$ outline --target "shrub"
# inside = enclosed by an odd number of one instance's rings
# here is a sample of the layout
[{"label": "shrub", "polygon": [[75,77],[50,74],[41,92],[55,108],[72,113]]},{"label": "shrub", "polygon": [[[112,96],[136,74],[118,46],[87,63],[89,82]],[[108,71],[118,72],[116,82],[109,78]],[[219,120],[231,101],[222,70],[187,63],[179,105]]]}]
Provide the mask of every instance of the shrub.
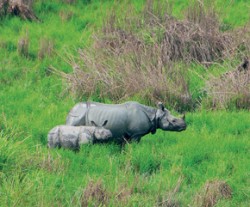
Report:
[{"label": "shrub", "polygon": [[54,45],[53,41],[45,38],[41,38],[40,41],[40,47],[38,53],[38,58],[41,59],[45,58],[46,57],[51,57],[51,56],[53,53],[54,49]]}]

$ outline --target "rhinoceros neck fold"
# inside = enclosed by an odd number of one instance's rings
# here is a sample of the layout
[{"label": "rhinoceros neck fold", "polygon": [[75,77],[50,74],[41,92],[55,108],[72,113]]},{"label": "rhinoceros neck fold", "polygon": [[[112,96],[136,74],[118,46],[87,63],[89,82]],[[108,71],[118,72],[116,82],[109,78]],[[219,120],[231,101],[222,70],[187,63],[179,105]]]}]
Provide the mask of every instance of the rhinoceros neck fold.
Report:
[{"label": "rhinoceros neck fold", "polygon": [[159,129],[156,118],[151,122],[152,124],[152,126],[150,132],[153,134],[155,134],[157,129],[158,127]]},{"label": "rhinoceros neck fold", "polygon": [[142,106],[143,112],[145,113],[148,118],[150,123],[151,123],[151,126],[148,132],[148,133],[152,132],[150,133],[155,134],[158,127],[156,115],[157,109],[155,109],[155,108],[143,105]]}]

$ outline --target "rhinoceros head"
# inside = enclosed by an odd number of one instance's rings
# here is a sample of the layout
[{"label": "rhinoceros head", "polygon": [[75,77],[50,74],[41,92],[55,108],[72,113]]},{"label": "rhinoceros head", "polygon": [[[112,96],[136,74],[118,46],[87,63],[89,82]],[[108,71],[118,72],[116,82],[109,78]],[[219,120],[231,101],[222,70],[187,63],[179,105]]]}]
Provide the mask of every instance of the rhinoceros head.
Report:
[{"label": "rhinoceros head", "polygon": [[95,128],[94,134],[95,138],[101,140],[99,139],[103,140],[108,139],[112,137],[112,134],[110,130],[109,129],[105,129],[105,125],[106,125],[108,121],[106,120],[105,120],[102,126],[98,126],[94,121],[91,121],[92,125],[96,127],[96,130]]},{"label": "rhinoceros head", "polygon": [[159,128],[163,130],[170,131],[182,131],[186,129],[185,116],[184,114],[183,117],[179,118],[175,117],[165,108],[161,102],[158,103],[158,108],[156,114],[157,123],[158,127]]}]

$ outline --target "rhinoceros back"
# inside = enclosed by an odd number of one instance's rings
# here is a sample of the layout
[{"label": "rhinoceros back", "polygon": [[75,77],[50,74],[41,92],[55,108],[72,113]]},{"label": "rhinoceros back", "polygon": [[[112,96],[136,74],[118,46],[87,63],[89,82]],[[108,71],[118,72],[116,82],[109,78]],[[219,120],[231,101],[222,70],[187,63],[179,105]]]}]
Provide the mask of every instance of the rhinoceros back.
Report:
[{"label": "rhinoceros back", "polygon": [[87,110],[88,107],[86,103],[79,103],[75,105],[71,110],[68,115],[66,119],[66,125],[74,126],[78,126],[85,125],[85,118]]},{"label": "rhinoceros back", "polygon": [[97,125],[101,126],[105,121],[105,120],[109,120],[106,126],[105,124],[105,128],[110,130],[112,133],[113,137],[119,137],[123,136],[126,132],[127,131],[128,119],[127,109],[126,109],[125,105],[120,104],[114,105],[108,104],[110,105],[101,104],[97,104],[95,108],[95,106],[89,108],[89,112],[88,110],[86,121],[87,119],[86,125],[91,125],[91,121],[94,121]]}]

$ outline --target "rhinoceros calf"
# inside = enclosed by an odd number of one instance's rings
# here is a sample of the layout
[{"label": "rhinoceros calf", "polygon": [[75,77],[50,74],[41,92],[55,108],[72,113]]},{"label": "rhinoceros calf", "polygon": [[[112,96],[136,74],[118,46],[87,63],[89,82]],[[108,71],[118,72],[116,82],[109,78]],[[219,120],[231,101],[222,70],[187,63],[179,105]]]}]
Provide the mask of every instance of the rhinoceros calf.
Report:
[{"label": "rhinoceros calf", "polygon": [[79,103],[74,106],[71,110],[67,117],[66,121],[66,125],[77,126],[83,125],[87,126],[91,125],[92,120],[93,121],[98,124],[103,123],[104,120],[108,120],[108,124],[104,127],[111,131],[112,135],[112,139],[119,142],[123,142],[127,140],[133,140],[140,141],[141,137],[149,133],[154,134],[158,128],[167,131],[181,131],[186,129],[185,116],[181,118],[174,117],[163,105],[160,101],[158,104],[158,108],[155,108],[143,105],[136,102],[128,102],[121,104],[106,104],[90,102],[86,103]]},{"label": "rhinoceros calf", "polygon": [[81,144],[93,143],[94,141],[99,140],[106,140],[112,137],[112,134],[110,130],[103,128],[107,124],[106,120],[102,126],[102,127],[97,126],[92,120],[92,125],[95,125],[93,126],[69,126],[63,125],[57,126],[50,130],[48,134],[48,147],[50,148],[61,147],[70,149],[74,150],[78,150],[79,149]]}]

